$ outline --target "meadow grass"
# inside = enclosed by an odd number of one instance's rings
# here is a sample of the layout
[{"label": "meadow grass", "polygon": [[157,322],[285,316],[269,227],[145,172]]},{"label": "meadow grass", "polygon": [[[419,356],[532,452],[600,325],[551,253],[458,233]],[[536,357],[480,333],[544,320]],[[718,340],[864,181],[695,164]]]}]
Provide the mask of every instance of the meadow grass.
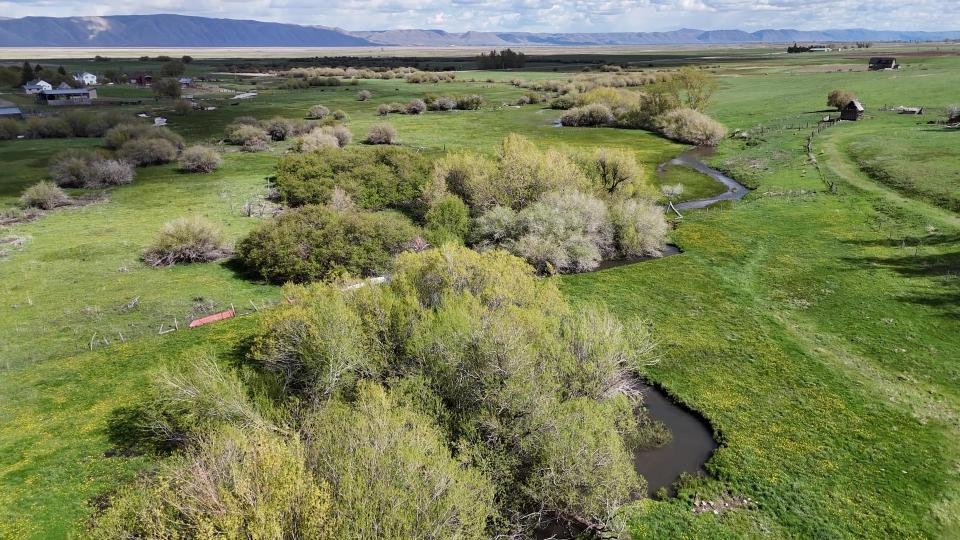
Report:
[{"label": "meadow grass", "polygon": [[227,308],[231,303],[243,309],[252,309],[250,301],[261,303],[277,296],[274,288],[244,280],[223,263],[178,266],[160,269],[149,268],[138,259],[164,222],[183,216],[202,215],[222,225],[230,241],[235,242],[260,220],[242,215],[242,206],[265,192],[267,176],[272,173],[275,158],[267,155],[230,153],[220,171],[207,175],[190,175],[177,172],[174,165],[138,169],[138,177],[132,185],[108,190],[106,200],[80,207],[58,209],[33,222],[9,228],[3,234],[25,238],[25,247],[0,260],[0,293],[5,300],[0,307],[0,370],[74,352],[111,342],[159,332],[160,325],[184,324],[200,312]]},{"label": "meadow grass", "polygon": [[674,185],[679,184],[683,186],[683,193],[673,201],[680,202],[698,199],[702,199],[721,194],[727,191],[726,187],[709,176],[693,169],[677,165],[667,165],[654,177],[653,184],[658,188],[667,185]]},{"label": "meadow grass", "polygon": [[[856,162],[864,143],[916,145],[932,175],[949,178],[956,165],[950,148],[920,134],[915,118],[880,116],[880,104],[922,104],[932,109],[956,101],[952,79],[958,59],[911,58],[903,72],[797,72],[816,60],[724,64],[710,114],[748,135],[724,141],[712,163],[757,190],[741,202],[687,213],[671,238],[685,252],[666,259],[558,279],[575,302],[604,304],[620,316],[649,319],[658,338],[660,363],[645,368],[645,375],[710,420],[722,445],[708,464],[711,478],[686,483],[675,500],[637,502],[626,510],[632,533],[642,538],[684,537],[871,538],[960,536],[960,433],[960,344],[959,217],[930,203],[920,191],[898,191],[865,175]],[[234,241],[257,221],[240,215],[239,206],[262,192],[281,147],[271,154],[229,154],[222,169],[211,176],[182,175],[169,166],[141,169],[134,184],[109,191],[108,202],[50,213],[40,220],[3,231],[27,238],[26,247],[0,260],[0,355],[7,363],[0,370],[0,537],[43,538],[76,534],[92,511],[88,499],[111,491],[153,460],[145,457],[102,457],[110,447],[102,430],[111,408],[136,400],[154,369],[191,359],[201,347],[211,347],[230,360],[256,317],[236,319],[206,329],[153,336],[159,323],[186,316],[200,304],[220,306],[277,299],[278,289],[247,281],[219,263],[150,270],[136,258],[163,221],[197,212],[223,224]],[[553,128],[558,113],[535,106],[509,107],[523,91],[503,83],[410,84],[399,81],[364,81],[361,85],[291,91],[268,89],[252,100],[171,119],[173,128],[192,141],[214,142],[237,115],[300,117],[313,103],[346,110],[357,139],[376,121],[377,103],[408,100],[426,93],[482,93],[487,99],[485,110],[390,117],[405,144],[435,151],[465,148],[491,153],[504,133],[519,132],[542,145],[617,146],[634,150],[649,174],[684,147],[639,130]],[[0,142],[0,156],[29,154],[0,175],[0,194],[9,202],[20,191],[19,178],[42,178],[46,159],[65,144],[96,145],[96,140]],[[862,95],[871,119],[830,127],[814,139],[814,162],[805,151],[806,138],[823,113],[827,90],[846,87]],[[689,504],[695,497],[712,498],[729,491],[753,498],[753,507],[715,515],[693,515]],[[111,337],[111,344],[84,351],[93,332]],[[708,189],[699,177],[671,170],[691,184],[689,190]],[[356,102],[355,92],[366,87],[375,95],[370,102]],[[144,104],[154,114],[170,108],[168,101]],[[112,338],[121,331],[132,338],[125,344]],[[838,187],[829,193],[825,177]]]},{"label": "meadow grass", "polygon": [[[857,138],[848,145],[849,153],[856,158],[859,168],[871,178],[909,196],[918,198],[954,212],[960,212],[960,154],[944,155],[944,147],[957,147],[960,143],[960,130],[948,130],[941,126],[927,124],[926,120],[938,112],[928,110],[928,116],[903,116],[892,113],[878,114],[875,122],[869,122],[869,129],[859,130]],[[896,130],[899,136],[892,141],[888,135],[891,130]]]}]

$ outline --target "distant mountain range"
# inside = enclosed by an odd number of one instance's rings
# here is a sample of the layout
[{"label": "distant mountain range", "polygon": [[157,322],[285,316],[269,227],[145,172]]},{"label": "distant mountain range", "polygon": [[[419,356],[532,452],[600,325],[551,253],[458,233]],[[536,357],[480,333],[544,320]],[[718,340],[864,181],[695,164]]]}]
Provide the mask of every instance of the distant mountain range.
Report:
[{"label": "distant mountain range", "polygon": [[960,39],[960,31],[936,32],[904,31],[878,31],[862,29],[851,29],[812,31],[804,31],[789,29],[770,29],[748,32],[737,30],[715,30],[683,29],[666,32],[569,33],[482,32],[449,33],[442,30],[412,30],[356,31],[349,33],[381,45],[416,46],[582,46],[655,45],[724,44],[759,43],[814,43],[872,41],[939,41],[949,39]]},{"label": "distant mountain range", "polygon": [[435,47],[454,46],[591,46],[776,43],[813,43],[871,41],[935,41],[960,38],[960,32],[880,31],[857,29],[806,31],[787,29],[772,29],[755,31],[683,29],[665,32],[575,33],[481,32],[450,33],[442,30],[421,30],[347,31],[342,29],[245,20],[221,19],[173,15],[127,15],[99,17],[27,17],[16,19],[0,19],[0,47],[318,47],[413,46]]}]

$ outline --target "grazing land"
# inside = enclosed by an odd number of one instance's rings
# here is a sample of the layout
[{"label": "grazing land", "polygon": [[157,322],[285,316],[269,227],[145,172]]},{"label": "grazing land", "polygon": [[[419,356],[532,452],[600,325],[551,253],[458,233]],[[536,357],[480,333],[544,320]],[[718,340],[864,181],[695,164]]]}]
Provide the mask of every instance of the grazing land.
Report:
[{"label": "grazing land", "polygon": [[[287,89],[280,77],[221,77],[216,86],[258,95],[239,102],[221,94],[198,95],[198,102],[216,109],[174,115],[172,102],[130,85],[103,88],[102,97],[127,101],[109,109],[165,117],[186,142],[217,145],[237,116],[302,118],[313,104],[344,110],[356,142],[376,123],[389,121],[404,145],[434,160],[453,150],[470,150],[492,157],[507,134],[521,134],[539,147],[591,151],[599,147],[626,149],[643,167],[642,178],[655,186],[682,183],[684,201],[723,191],[705,175],[669,165],[659,176],[656,168],[687,148],[646,130],[554,127],[561,112],[539,104],[514,105],[527,92],[510,82],[571,78],[595,60],[653,70],[693,64],[714,75],[719,86],[706,111],[730,130],[709,163],[755,190],[742,201],[684,213],[669,235],[683,254],[600,271],[549,278],[575,305],[604,307],[624,322],[638,316],[652,327],[657,361],[642,364],[642,376],[708,420],[721,446],[706,465],[708,477],[682,479],[675,498],[638,500],[620,512],[632,537],[951,538],[960,536],[960,244],[958,131],[927,123],[960,98],[955,83],[960,58],[923,47],[904,59],[900,71],[865,72],[861,54],[773,55],[771,50],[658,51],[659,57],[628,51],[534,51],[583,62],[544,64],[546,71],[459,72],[452,83],[412,84],[399,80],[361,80],[355,85]],[[224,147],[222,167],[208,175],[184,174],[172,164],[140,168],[133,184],[110,188],[96,202],[52,210],[33,221],[0,228],[0,236],[22,239],[0,262],[0,537],[43,538],[82,535],[110,495],[171,457],[117,453],[105,430],[112,410],[138,403],[158,372],[214,353],[224,366],[243,366],[250,336],[283,296],[280,288],[250,277],[228,262],[149,268],[139,258],[163,222],[198,214],[219,223],[231,245],[270,218],[249,213],[268,204],[268,179],[292,144],[284,140],[257,154]],[[46,178],[49,160],[64,149],[101,147],[100,138],[0,140],[0,208],[14,205],[24,188]],[[428,94],[480,94],[486,102],[480,110],[377,115],[377,105],[423,98]],[[828,92],[838,87],[855,92],[867,108],[866,119],[818,129]],[[198,51],[187,72],[198,76],[220,69],[229,51]],[[232,306],[246,316],[186,331],[187,320]],[[698,502],[745,497],[752,501],[735,509],[701,512]],[[908,117],[880,108],[923,105],[928,114]],[[262,58],[230,60],[230,64],[267,63]],[[66,56],[45,63],[81,66]],[[29,105],[26,97],[4,94],[2,98]],[[370,91],[370,101],[357,101],[360,90]],[[135,58],[110,62],[139,66]]]}]

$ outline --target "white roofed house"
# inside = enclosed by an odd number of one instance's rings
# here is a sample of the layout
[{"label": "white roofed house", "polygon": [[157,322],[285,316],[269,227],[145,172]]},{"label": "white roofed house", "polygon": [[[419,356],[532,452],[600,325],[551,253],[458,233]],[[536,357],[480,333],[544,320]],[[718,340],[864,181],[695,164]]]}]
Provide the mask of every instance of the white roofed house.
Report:
[{"label": "white roofed house", "polygon": [[27,94],[38,94],[44,91],[48,91],[53,89],[52,85],[46,81],[40,80],[34,80],[36,81],[31,81],[24,85],[22,87]]},{"label": "white roofed house", "polygon": [[87,72],[80,73],[76,73],[73,75],[73,79],[82,85],[87,86],[97,85],[97,76],[91,73]]}]

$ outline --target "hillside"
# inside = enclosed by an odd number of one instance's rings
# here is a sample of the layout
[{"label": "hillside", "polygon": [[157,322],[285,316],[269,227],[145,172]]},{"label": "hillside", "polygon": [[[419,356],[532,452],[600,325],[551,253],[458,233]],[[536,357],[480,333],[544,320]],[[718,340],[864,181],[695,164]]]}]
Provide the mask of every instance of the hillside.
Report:
[{"label": "hillside", "polygon": [[943,32],[881,31],[858,29],[807,31],[788,29],[766,29],[757,31],[681,29],[667,32],[569,33],[475,32],[452,33],[436,29],[406,29],[363,31],[350,31],[334,28],[244,20],[220,19],[161,14],[94,17],[26,17],[18,19],[0,18],[0,47],[338,47],[383,45],[436,47],[455,46],[589,46],[710,44],[878,41],[933,41],[960,38],[960,31]]},{"label": "hillside", "polygon": [[0,47],[36,47],[40,46],[63,47],[145,47],[149,46],[202,47],[283,47],[287,46],[336,47],[372,45],[367,40],[333,29],[247,20],[218,19],[175,15],[132,15],[122,16],[57,18],[53,17],[27,17],[19,19],[0,20]]}]

